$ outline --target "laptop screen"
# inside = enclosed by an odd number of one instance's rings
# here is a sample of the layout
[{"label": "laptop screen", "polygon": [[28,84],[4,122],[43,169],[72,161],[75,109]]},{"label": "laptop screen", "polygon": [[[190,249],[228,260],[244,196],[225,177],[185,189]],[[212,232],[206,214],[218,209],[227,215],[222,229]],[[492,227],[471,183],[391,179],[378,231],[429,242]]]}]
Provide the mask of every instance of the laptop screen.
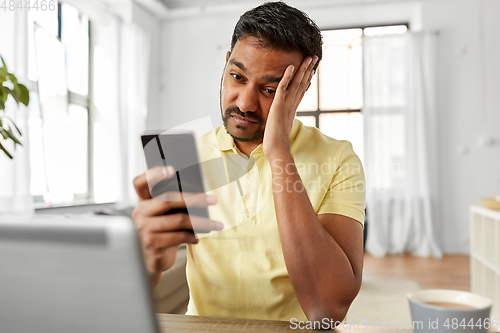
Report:
[{"label": "laptop screen", "polygon": [[0,215],[0,320],[1,332],[158,332],[151,302],[147,277],[133,222],[126,217],[108,216],[60,216],[36,215],[26,216],[16,215],[10,216]]}]

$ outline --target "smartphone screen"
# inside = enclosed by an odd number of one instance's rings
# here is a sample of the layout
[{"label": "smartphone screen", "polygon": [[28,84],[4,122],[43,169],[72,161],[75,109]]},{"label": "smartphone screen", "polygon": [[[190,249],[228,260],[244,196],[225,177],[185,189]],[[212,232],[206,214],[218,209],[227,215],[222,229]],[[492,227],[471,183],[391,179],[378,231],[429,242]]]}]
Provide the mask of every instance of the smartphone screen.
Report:
[{"label": "smartphone screen", "polygon": [[[172,166],[176,172],[175,176],[168,179],[161,180],[155,184],[149,184],[152,197],[156,197],[165,192],[169,192],[178,193],[179,201],[183,201],[186,195],[205,193],[201,169],[194,136],[189,133],[180,133],[178,134],[143,134],[141,138],[145,156],[147,167],[149,169],[160,166],[161,167]],[[187,209],[179,209],[168,212],[168,214],[179,212],[186,212],[198,216],[209,217],[207,207],[190,207]]]}]

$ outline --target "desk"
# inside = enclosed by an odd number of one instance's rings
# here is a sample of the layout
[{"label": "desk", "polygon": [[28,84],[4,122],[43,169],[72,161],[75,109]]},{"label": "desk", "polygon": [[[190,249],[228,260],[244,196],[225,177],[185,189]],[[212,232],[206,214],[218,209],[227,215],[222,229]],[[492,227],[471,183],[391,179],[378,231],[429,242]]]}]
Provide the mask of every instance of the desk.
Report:
[{"label": "desk", "polygon": [[[257,320],[224,318],[180,315],[172,314],[157,314],[158,322],[162,333],[190,333],[195,332],[199,333],[210,332],[256,332],[265,333],[289,331],[300,332],[313,332],[317,333],[322,331],[306,329],[291,329],[290,322],[284,321],[277,321]],[[360,326],[357,328],[341,328],[334,331],[340,333],[368,333],[372,332],[409,333],[414,331],[410,329],[390,329],[380,330],[364,328]]]}]

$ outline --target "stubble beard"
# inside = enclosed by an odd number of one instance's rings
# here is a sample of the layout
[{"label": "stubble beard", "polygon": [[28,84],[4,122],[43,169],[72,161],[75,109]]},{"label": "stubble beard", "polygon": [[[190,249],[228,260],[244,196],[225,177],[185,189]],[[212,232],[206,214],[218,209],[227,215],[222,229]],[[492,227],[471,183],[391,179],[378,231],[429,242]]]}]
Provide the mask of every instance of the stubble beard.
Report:
[{"label": "stubble beard", "polygon": [[[252,142],[257,141],[263,139],[264,135],[264,123],[263,119],[250,112],[243,112],[236,106],[231,106],[223,110],[222,103],[222,85],[223,81],[224,71],[221,79],[220,92],[220,104],[221,116],[226,132],[235,140],[239,142]],[[234,114],[235,114],[247,119],[258,122],[258,126],[254,133],[252,137],[239,137],[234,135],[229,131],[228,126],[228,119]],[[236,128],[243,130],[247,130],[247,126],[236,125]]]},{"label": "stubble beard", "polygon": [[[221,111],[222,120],[227,133],[235,140],[239,142],[252,142],[260,140],[264,137],[264,133],[263,122],[253,117],[252,118],[248,117],[248,113],[241,112],[238,107],[234,106],[228,108],[223,112]],[[256,120],[258,124],[258,128],[254,131],[253,136],[249,137],[240,137],[233,134],[229,131],[228,126],[228,120],[234,113],[248,119]],[[246,126],[236,125],[235,127],[244,131],[248,128]]]}]

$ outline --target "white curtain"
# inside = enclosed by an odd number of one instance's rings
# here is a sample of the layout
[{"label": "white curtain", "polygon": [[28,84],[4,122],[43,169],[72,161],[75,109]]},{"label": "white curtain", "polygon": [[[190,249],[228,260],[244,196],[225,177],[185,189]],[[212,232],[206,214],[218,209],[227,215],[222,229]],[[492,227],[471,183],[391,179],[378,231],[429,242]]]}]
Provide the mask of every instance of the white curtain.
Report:
[{"label": "white curtain", "polygon": [[149,36],[141,29],[137,25],[122,25],[121,42],[121,66],[120,71],[121,87],[121,111],[122,115],[121,119],[120,138],[122,145],[121,163],[124,167],[122,178],[123,190],[121,193],[120,202],[124,205],[136,204],[137,196],[132,182],[135,177],[144,172],[144,160],[140,135],[146,128],[148,80],[149,70],[149,54],[150,46]]},{"label": "white curtain", "polygon": [[400,35],[366,37],[364,41],[364,71],[365,83],[364,90],[365,98],[363,111],[365,134],[365,163],[367,186],[367,209],[368,227],[367,250],[375,256],[408,252],[416,255],[441,257],[442,253],[436,239],[439,221],[436,217],[437,195],[437,153],[434,149],[436,141],[434,88],[434,63],[435,47],[437,36],[432,33],[408,33]]},{"label": "white curtain", "polygon": [[[94,56],[93,77],[93,90],[94,104],[91,111],[93,123],[91,133],[94,137],[92,173],[93,177],[94,201],[99,202],[118,202],[119,206],[134,205],[137,200],[132,184],[133,178],[144,171],[144,165],[140,137],[146,126],[148,81],[150,52],[149,35],[135,24],[108,13],[106,20],[96,20],[92,22],[92,51]],[[0,153],[0,213],[9,212],[33,212],[33,206],[30,191],[30,175],[28,125],[28,108],[18,107],[11,101],[7,106],[7,113],[16,123],[23,133],[21,140],[24,146],[16,148],[14,161]],[[15,74],[21,83],[28,83],[28,58],[27,11],[0,11],[0,53],[7,63],[9,70]]]},{"label": "white curtain", "polygon": [[106,25],[99,25],[95,27],[93,36],[95,41],[94,58],[95,65],[94,76],[95,80],[94,147],[94,182],[95,198],[97,202],[117,201],[120,206],[126,206],[135,205],[137,198],[132,182],[135,177],[144,171],[144,165],[140,135],[146,127],[148,79],[149,71],[149,55],[150,45],[148,34],[135,24],[114,17],[109,19]]},{"label": "white curtain", "polygon": [[[21,137],[17,136],[24,146],[18,146],[16,150],[8,149],[15,157],[11,160],[0,150],[0,213],[29,213],[33,211],[32,199],[30,193],[30,176],[29,153],[28,126],[28,108],[23,105],[17,106],[10,95],[6,105],[6,115],[12,119],[23,133]],[[0,10],[0,54],[4,59],[8,68],[9,72],[14,73],[19,82],[27,85],[28,81],[28,45],[27,22],[27,12],[15,10],[13,11],[5,10]],[[7,147],[11,148],[11,144],[6,144]],[[0,135],[0,140],[3,139]]]}]

